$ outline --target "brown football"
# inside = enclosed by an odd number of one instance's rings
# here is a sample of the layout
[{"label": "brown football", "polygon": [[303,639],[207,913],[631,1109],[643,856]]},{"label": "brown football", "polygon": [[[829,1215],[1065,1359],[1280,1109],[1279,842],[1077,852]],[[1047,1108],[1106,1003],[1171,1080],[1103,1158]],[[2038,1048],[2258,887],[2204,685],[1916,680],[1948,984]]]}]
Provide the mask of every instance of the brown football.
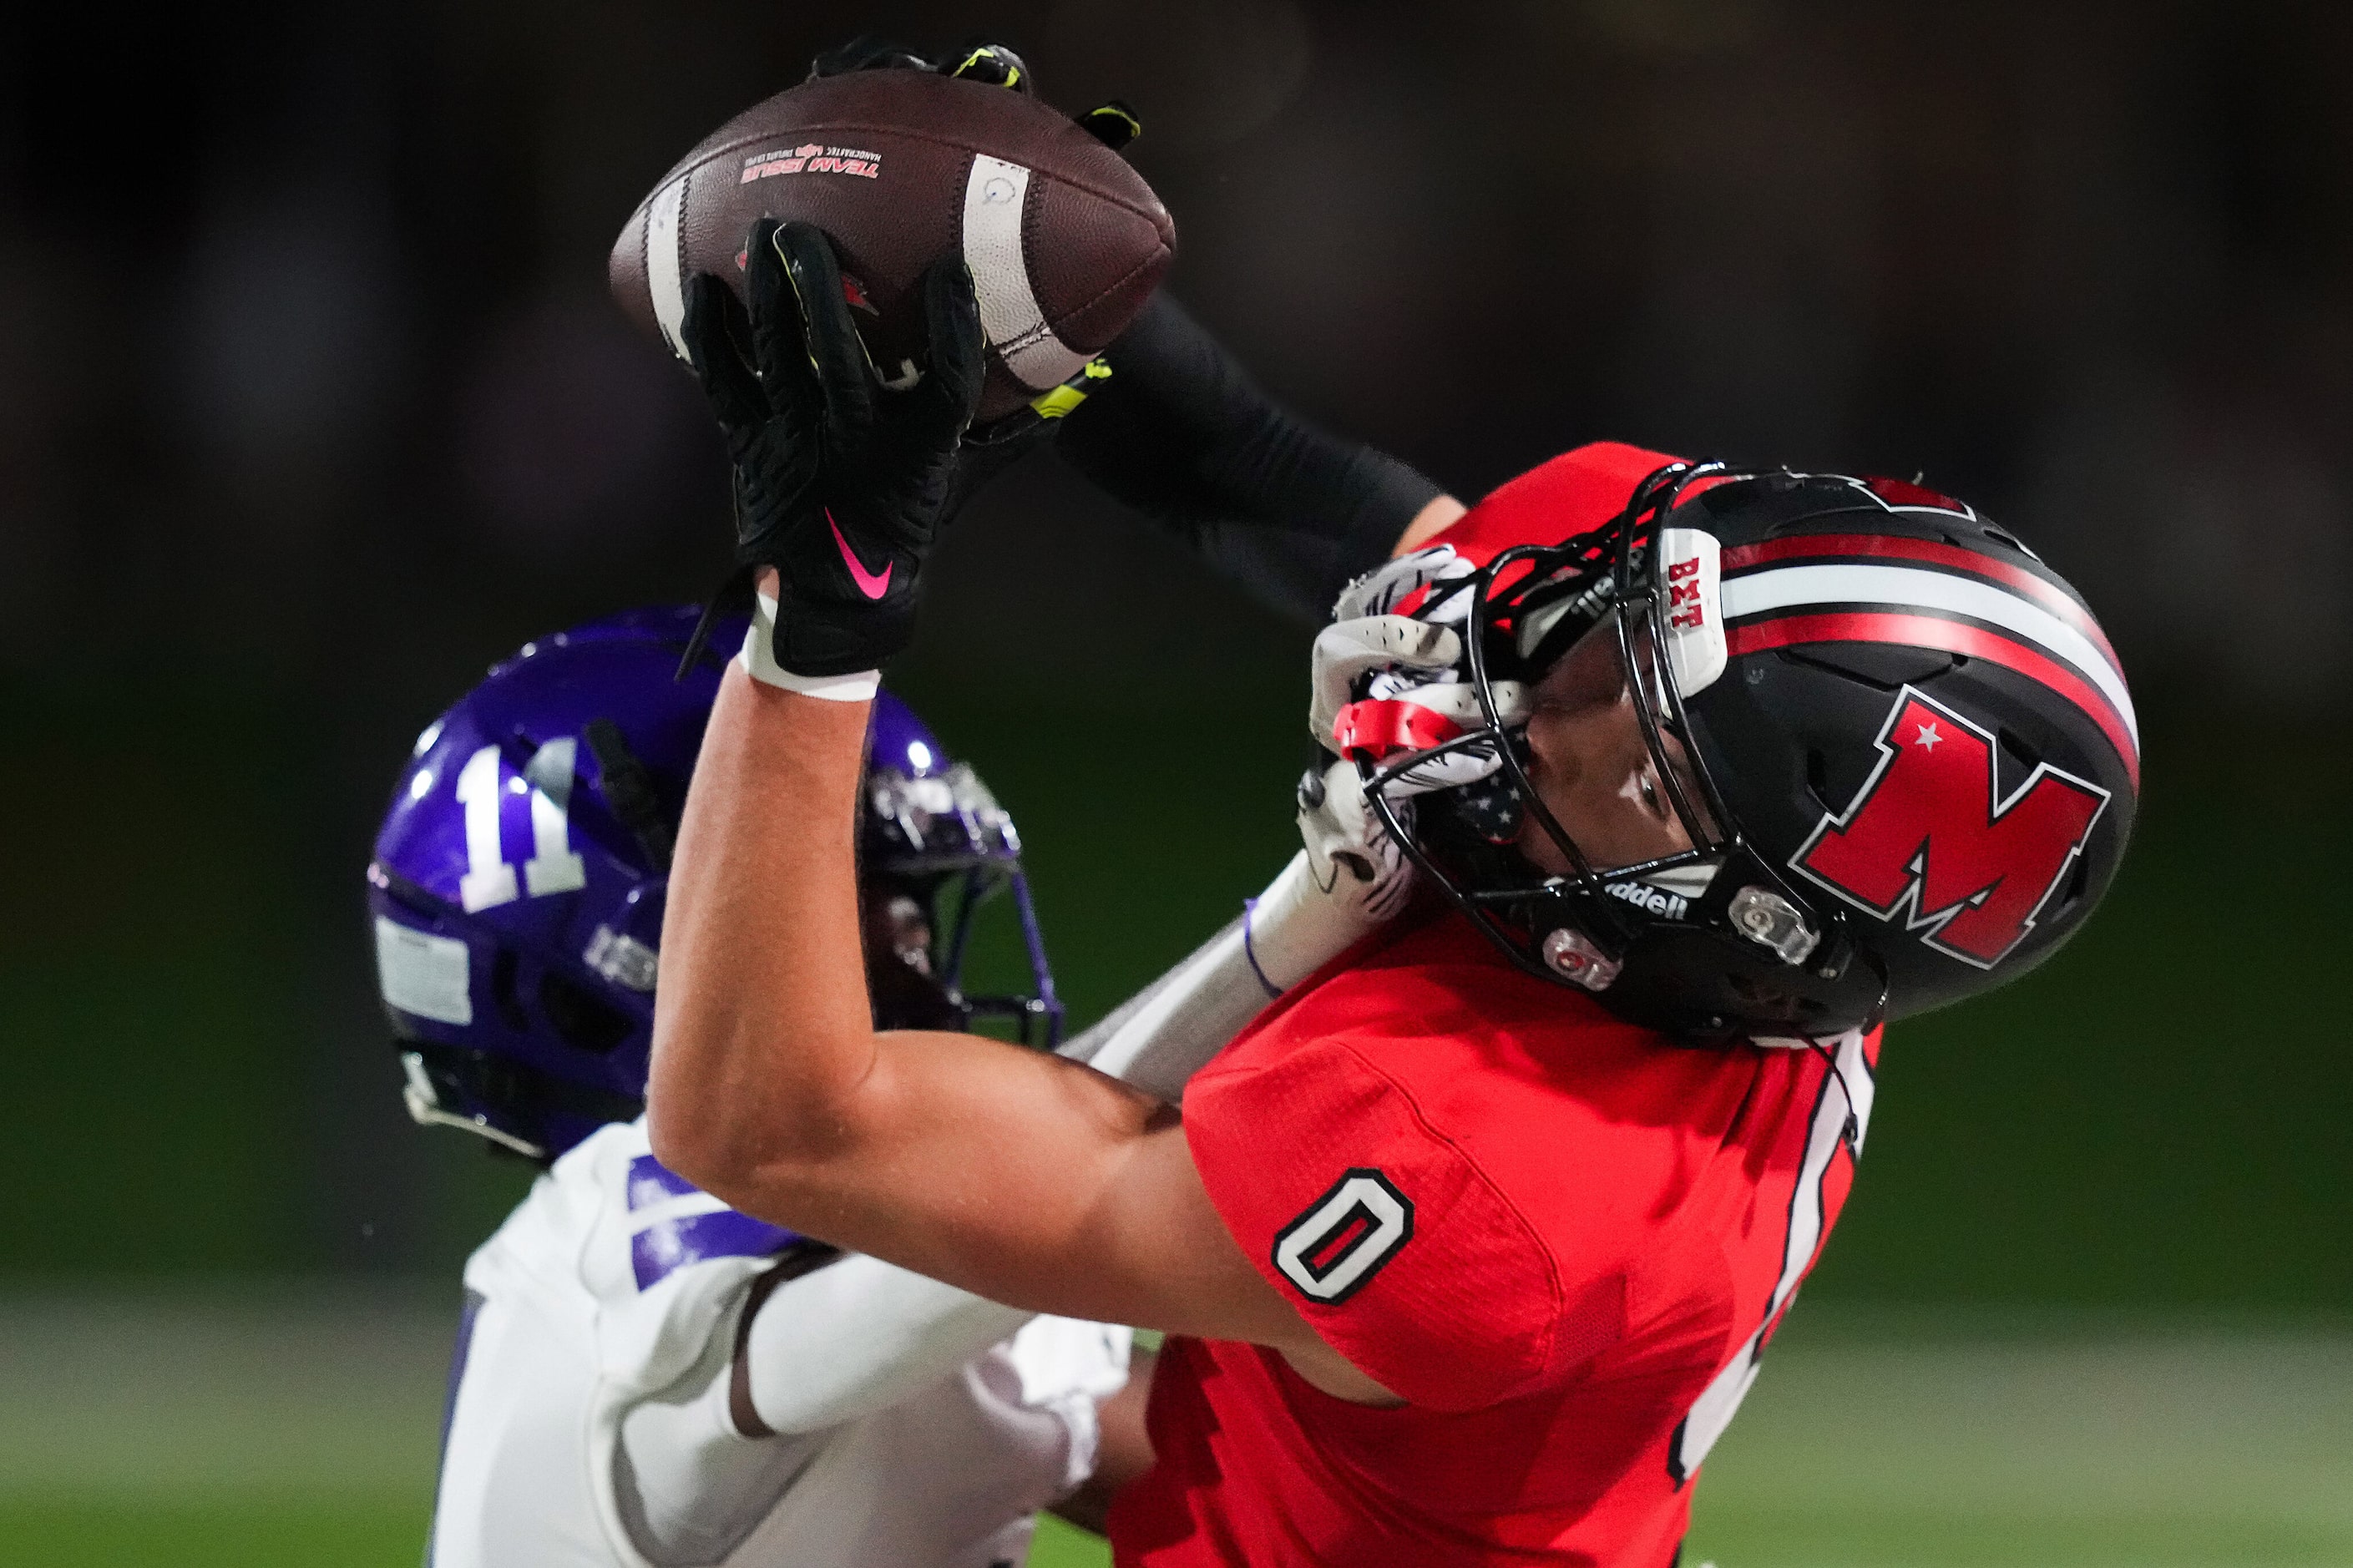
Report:
[{"label": "brown football", "polygon": [[617,300],[682,359],[683,283],[699,271],[722,275],[742,294],[744,241],[758,217],[812,222],[830,235],[840,255],[848,293],[871,358],[886,382],[906,374],[922,343],[922,323],[913,288],[924,267],[944,249],[960,246],[973,274],[990,353],[978,422],[998,419],[1069,378],[1125,327],[1164,276],[1174,256],[1174,223],[1147,184],[1119,154],[1062,114],[1021,91],[913,69],[871,69],[813,79],[766,100],[722,126],[670,172],[628,219],[611,254],[608,277]]}]

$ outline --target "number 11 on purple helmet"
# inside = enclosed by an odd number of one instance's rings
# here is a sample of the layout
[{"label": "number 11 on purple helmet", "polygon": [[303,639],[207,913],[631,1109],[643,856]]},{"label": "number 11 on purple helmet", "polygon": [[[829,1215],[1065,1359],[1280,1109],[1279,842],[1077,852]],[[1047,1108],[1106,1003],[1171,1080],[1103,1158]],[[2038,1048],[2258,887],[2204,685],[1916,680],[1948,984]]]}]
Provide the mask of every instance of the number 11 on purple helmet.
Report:
[{"label": "number 11 on purple helmet", "polygon": [[[548,1163],[596,1128],[642,1110],[671,841],[723,667],[715,657],[672,679],[697,616],[692,608],[629,611],[528,644],[424,730],[397,779],[366,874],[381,993],[405,1075],[404,1100],[419,1122],[459,1126],[526,1157]],[[907,707],[886,692],[876,700],[861,805],[861,886],[870,992],[880,1026],[965,1028],[977,1018],[1006,1018],[1024,1043],[1052,1047],[1062,1018],[1009,815]],[[979,908],[1008,892],[1029,969],[1026,987],[1001,995],[967,993],[965,970]]]}]

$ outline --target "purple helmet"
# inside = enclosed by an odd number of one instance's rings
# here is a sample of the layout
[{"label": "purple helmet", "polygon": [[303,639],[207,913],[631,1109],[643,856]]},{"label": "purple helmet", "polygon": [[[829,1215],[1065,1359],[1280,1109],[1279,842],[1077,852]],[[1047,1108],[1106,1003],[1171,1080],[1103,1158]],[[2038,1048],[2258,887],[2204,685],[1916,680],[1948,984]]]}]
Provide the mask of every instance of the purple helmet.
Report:
[{"label": "purple helmet", "polygon": [[[461,1126],[530,1158],[550,1161],[600,1126],[642,1111],[671,841],[723,668],[713,658],[674,678],[698,614],[691,608],[632,610],[526,646],[422,732],[396,787],[366,873],[382,993],[406,1077],[404,1097],[417,1121]],[[861,887],[870,984],[878,1026],[962,1028],[981,1014],[1011,1017],[1025,1043],[1056,1043],[1061,1014],[1035,921],[1014,826],[968,767],[952,761],[928,728],[887,692],[876,700],[861,815]],[[959,984],[975,912],[987,897],[1009,885],[1026,948],[1033,989],[1015,996],[965,996]]]}]

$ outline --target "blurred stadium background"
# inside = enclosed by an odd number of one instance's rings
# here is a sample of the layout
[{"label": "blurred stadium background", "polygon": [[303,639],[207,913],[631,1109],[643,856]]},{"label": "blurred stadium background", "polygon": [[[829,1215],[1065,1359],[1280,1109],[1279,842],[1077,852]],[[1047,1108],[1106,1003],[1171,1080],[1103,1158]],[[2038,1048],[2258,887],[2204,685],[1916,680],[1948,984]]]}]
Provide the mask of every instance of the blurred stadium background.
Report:
[{"label": "blurred stadium background", "polygon": [[[404,1121],[374,994],[358,875],[388,779],[419,726],[524,639],[633,602],[696,597],[723,560],[724,478],[694,389],[605,299],[605,251],[635,200],[685,146],[861,26],[939,46],[987,31],[1019,46],[1063,107],[1126,97],[1147,127],[1133,153],[1179,219],[1176,290],[1297,405],[1410,458],[1467,499],[1565,446],[1597,437],[1788,464],[1925,475],[2022,531],[2098,605],[2137,679],[2150,758],[2142,832],[2104,918],[2061,959],[2002,995],[1896,1031],[1862,1180],[1827,1260],[1700,1490],[1692,1563],[2195,1565],[2353,1563],[2353,1115],[2340,899],[2353,880],[2353,100],[2340,88],[2353,12],[2317,4],[1808,4],[1796,0],[877,5],[807,17],[741,0],[357,5],[23,11],[0,18],[0,1018],[10,1113],[0,1152],[0,1561],[30,1564],[413,1563],[427,1510],[458,1262],[522,1190],[522,1172]],[[1065,991],[1090,1017],[1218,922],[1285,854],[1304,639],[1038,458],[966,513],[899,686],[1017,810]],[[1060,1537],[1038,1561],[1092,1560]]]}]

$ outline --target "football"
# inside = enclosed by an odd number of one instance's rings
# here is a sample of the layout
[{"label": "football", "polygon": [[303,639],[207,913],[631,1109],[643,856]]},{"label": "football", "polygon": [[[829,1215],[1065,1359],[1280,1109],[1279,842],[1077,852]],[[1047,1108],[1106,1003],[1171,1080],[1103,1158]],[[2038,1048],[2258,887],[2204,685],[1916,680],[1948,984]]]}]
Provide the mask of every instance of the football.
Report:
[{"label": "football", "polygon": [[812,79],[766,100],[722,126],[668,173],[629,218],[610,257],[609,283],[622,306],[682,359],[683,284],[701,271],[723,276],[742,298],[745,237],[758,217],[812,222],[830,235],[840,256],[849,300],[878,373],[889,383],[911,373],[923,333],[913,287],[925,266],[943,250],[960,246],[973,274],[990,355],[977,422],[997,420],[1068,379],[1128,325],[1174,259],[1174,223],[1148,185],[1117,153],[1071,120],[1020,90],[913,69],[867,69]]}]

